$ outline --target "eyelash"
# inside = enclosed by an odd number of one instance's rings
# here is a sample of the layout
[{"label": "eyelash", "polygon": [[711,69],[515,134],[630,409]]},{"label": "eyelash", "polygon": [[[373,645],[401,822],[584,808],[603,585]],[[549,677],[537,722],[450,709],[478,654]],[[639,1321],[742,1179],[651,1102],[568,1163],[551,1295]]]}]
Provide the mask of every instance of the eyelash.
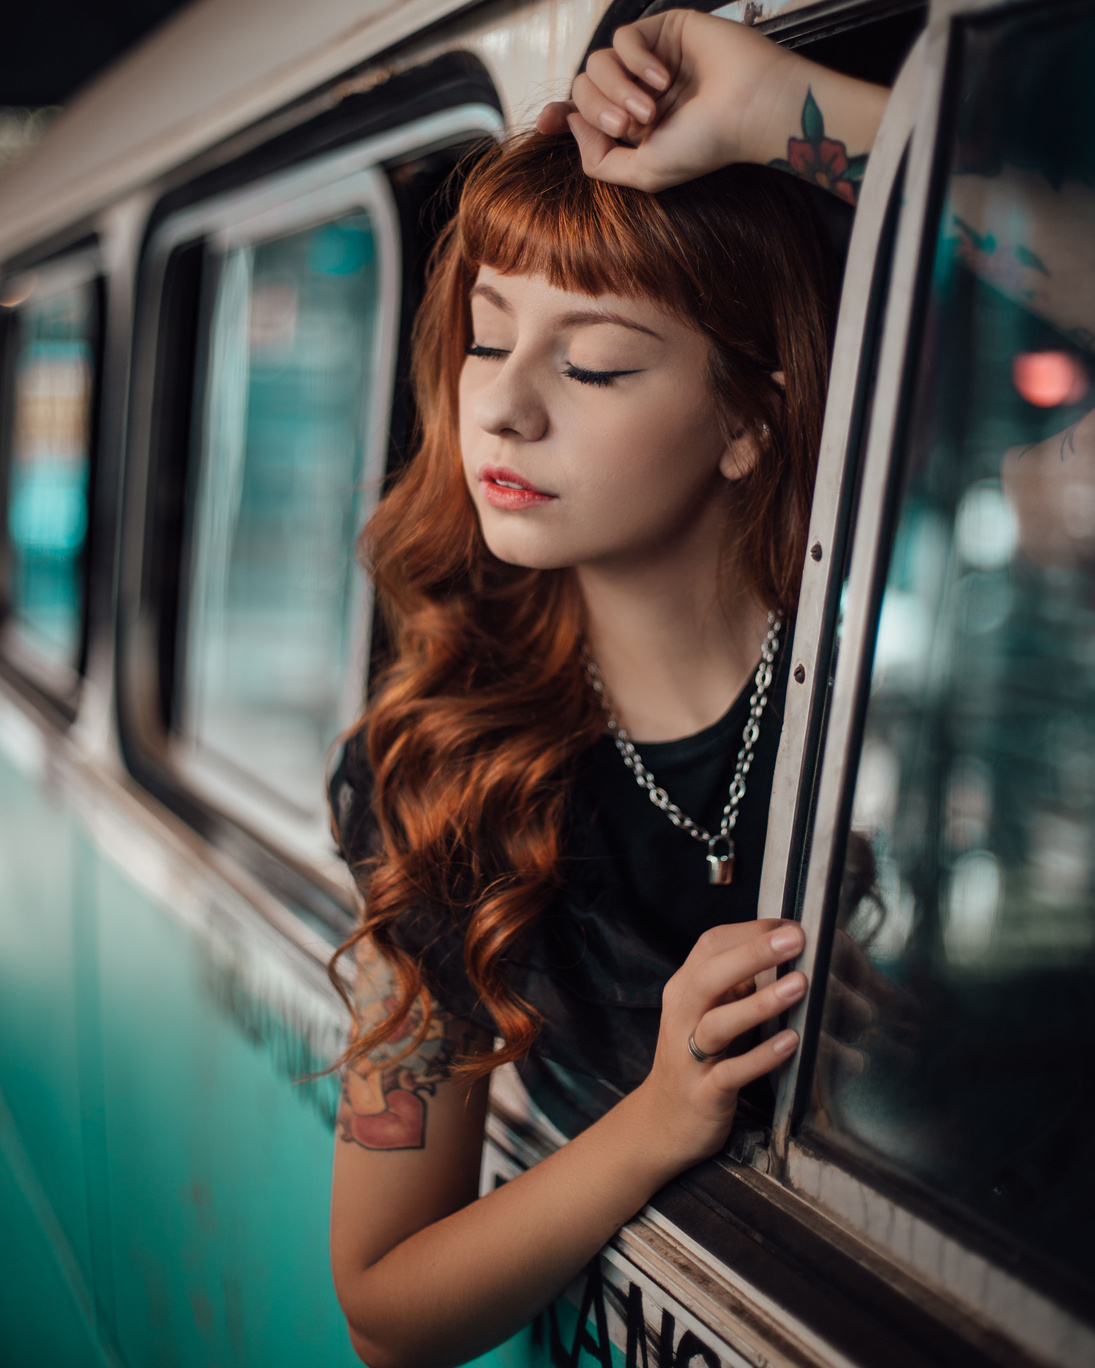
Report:
[{"label": "eyelash", "polygon": [[[611,385],[617,378],[638,373],[638,370],[598,371],[576,367],[569,363],[567,369],[563,372],[564,376],[583,384],[604,387]],[[480,359],[491,360],[504,359],[509,353],[503,349],[483,347],[473,343],[466,347],[466,355]]]}]

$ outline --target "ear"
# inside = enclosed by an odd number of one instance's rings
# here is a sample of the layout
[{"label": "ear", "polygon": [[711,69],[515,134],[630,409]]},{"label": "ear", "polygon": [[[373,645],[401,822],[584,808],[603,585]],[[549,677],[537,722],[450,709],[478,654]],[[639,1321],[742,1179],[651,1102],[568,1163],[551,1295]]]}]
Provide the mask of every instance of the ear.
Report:
[{"label": "ear", "polygon": [[719,472],[728,481],[733,482],[745,478],[752,470],[760,454],[760,444],[755,433],[743,428],[734,434],[728,442],[719,462]]},{"label": "ear", "polygon": [[[760,455],[767,433],[766,428],[760,435],[741,427],[731,438],[719,462],[719,471],[727,481],[740,480],[750,473]],[[785,389],[785,375],[783,371],[776,371],[771,373],[770,377],[781,389]]]}]

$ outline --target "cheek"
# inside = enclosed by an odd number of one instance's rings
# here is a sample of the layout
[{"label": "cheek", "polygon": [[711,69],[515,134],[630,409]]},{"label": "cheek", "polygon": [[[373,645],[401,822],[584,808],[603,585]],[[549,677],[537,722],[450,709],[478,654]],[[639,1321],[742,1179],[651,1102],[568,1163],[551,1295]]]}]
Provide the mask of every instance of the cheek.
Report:
[{"label": "cheek", "polygon": [[474,418],[475,388],[466,376],[466,369],[462,374],[459,384],[457,397],[458,403],[457,428],[463,461],[467,464],[474,450],[477,435],[482,432]]},{"label": "cheek", "polygon": [[686,496],[697,484],[706,484],[717,467],[724,445],[717,416],[707,395],[692,396],[675,391],[652,396],[650,403],[623,405],[620,411],[602,422],[586,425],[580,446],[587,456],[591,483],[629,506],[667,498],[671,502]]}]

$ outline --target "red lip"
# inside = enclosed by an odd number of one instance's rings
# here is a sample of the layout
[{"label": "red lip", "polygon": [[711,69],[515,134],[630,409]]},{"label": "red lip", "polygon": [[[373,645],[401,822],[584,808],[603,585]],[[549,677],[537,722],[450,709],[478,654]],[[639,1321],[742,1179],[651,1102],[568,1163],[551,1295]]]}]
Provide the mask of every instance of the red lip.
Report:
[{"label": "red lip", "polygon": [[486,501],[494,507],[514,511],[544,504],[553,501],[557,496],[536,488],[524,477],[508,468],[485,465],[479,469],[479,479]]}]

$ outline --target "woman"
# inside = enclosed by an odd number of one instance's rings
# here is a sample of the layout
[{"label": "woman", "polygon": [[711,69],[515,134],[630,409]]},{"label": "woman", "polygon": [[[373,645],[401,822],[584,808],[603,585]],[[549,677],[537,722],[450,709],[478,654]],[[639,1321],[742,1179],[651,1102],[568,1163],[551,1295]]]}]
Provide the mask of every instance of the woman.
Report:
[{"label": "woman", "polygon": [[[365,548],[391,631],[391,661],[351,742],[334,792],[340,841],[367,897],[367,919],[357,935],[356,1037],[347,1058],[332,1206],[333,1273],[356,1350],[369,1366],[464,1363],[525,1325],[664,1183],[725,1143],[741,1089],[776,1068],[798,1045],[793,1031],[758,1032],[804,994],[801,972],[755,986],[803,948],[798,926],[754,919],[785,662],[779,656],[795,603],[824,398],[834,277],[807,194],[789,177],[757,166],[733,166],[656,196],[587,177],[564,121],[569,119],[587,165],[617,166],[586,114],[609,130],[595,59],[572,107],[545,110],[541,132],[513,140],[474,167],[435,261],[416,332],[415,375],[422,426],[420,449],[369,525]],[[585,1077],[584,1116],[558,1114],[572,1139],[541,1165],[480,1200],[476,1196],[489,1070],[508,1059],[521,1060],[535,1100],[551,1111]],[[678,24],[675,49],[647,61],[630,113],[656,118],[650,88],[674,91],[690,59],[689,25]],[[753,63],[769,61],[769,45],[749,34]]]}]

